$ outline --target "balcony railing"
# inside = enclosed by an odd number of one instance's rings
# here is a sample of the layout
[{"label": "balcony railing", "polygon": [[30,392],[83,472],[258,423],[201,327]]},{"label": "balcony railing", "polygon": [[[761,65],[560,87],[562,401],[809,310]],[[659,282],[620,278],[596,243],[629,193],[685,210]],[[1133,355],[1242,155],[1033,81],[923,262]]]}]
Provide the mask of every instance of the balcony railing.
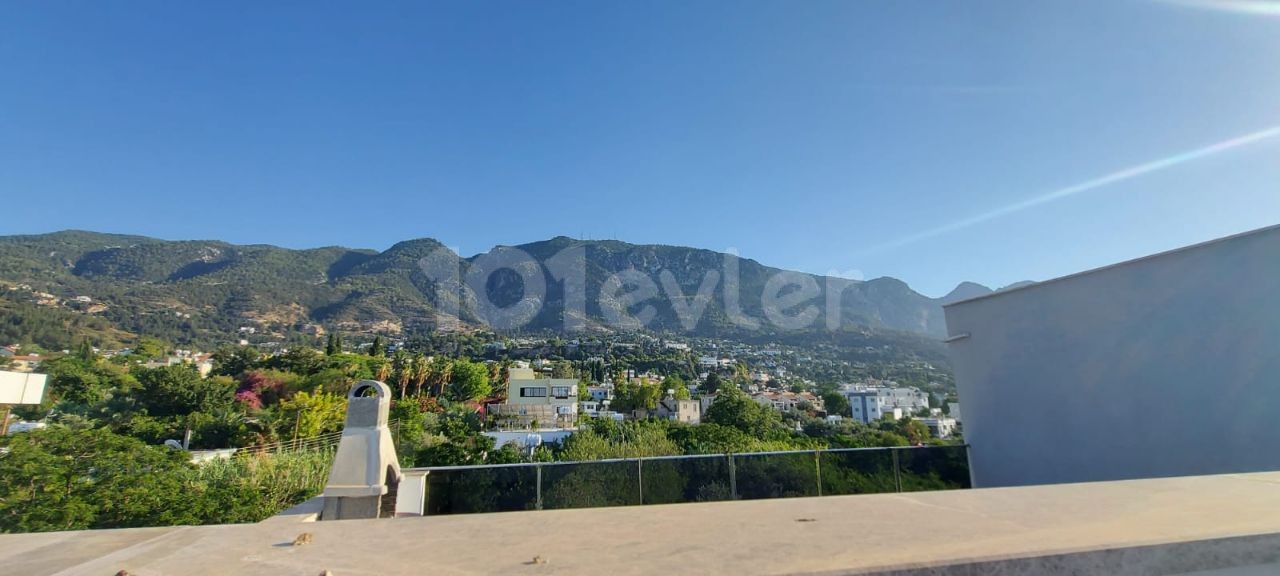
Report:
[{"label": "balcony railing", "polygon": [[967,445],[947,446],[847,449],[679,456],[575,462],[557,462],[470,466],[454,466],[405,469],[405,474],[425,475],[424,514],[429,515],[656,504],[956,489],[970,488]]}]

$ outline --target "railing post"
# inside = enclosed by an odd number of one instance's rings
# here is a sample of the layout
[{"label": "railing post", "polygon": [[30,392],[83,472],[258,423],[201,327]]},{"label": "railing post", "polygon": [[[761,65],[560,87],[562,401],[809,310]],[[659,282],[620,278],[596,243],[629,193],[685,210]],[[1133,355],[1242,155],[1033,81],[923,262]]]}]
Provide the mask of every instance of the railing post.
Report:
[{"label": "railing post", "polygon": [[822,490],[822,476],[820,458],[821,450],[814,450],[814,456],[816,472],[817,495],[820,497],[823,495]]},{"label": "railing post", "polygon": [[535,464],[536,476],[536,510],[543,510],[542,481],[542,464]]},{"label": "railing post", "polygon": [[895,447],[890,449],[892,455],[892,459],[896,491],[898,492],[902,492],[902,484],[899,455],[899,449]]},{"label": "railing post", "polygon": [[736,481],[736,471],[734,454],[729,452],[728,459],[730,478],[731,496],[733,500],[739,499]]},{"label": "railing post", "polygon": [[643,476],[642,467],[643,457],[637,459],[637,478],[638,482],[639,504],[643,505]]}]

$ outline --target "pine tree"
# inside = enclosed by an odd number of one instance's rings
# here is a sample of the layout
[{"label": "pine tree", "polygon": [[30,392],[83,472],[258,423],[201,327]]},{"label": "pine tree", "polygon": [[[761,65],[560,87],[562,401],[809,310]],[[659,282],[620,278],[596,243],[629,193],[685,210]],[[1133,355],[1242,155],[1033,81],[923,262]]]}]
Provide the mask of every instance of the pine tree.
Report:
[{"label": "pine tree", "polygon": [[92,362],[96,360],[96,354],[90,342],[86,339],[81,342],[76,354],[78,358],[86,362]]},{"label": "pine tree", "polygon": [[332,356],[336,354],[337,348],[336,342],[334,334],[330,333],[328,336],[325,352],[325,356]]},{"label": "pine tree", "polygon": [[381,336],[376,336],[370,348],[369,355],[375,357],[381,357],[385,356],[385,346]]}]

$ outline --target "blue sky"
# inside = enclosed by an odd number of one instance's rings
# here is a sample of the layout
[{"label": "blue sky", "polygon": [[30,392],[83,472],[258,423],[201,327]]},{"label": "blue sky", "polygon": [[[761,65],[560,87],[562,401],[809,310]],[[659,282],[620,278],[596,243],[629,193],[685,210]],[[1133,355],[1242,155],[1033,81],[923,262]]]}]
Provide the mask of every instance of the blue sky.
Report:
[{"label": "blue sky", "polygon": [[[1264,0],[1235,0],[1210,8],[1199,0],[1082,1],[590,2],[319,3],[254,2],[0,3],[0,234],[48,232],[67,228],[302,247],[338,244],[383,249],[404,238],[435,237],[467,253],[558,235],[737,249],[740,254],[779,267],[897,277],[935,297],[965,279],[993,285],[1051,277],[1280,222],[1280,136],[1256,133],[1280,125],[1280,8]],[[1154,162],[1158,168],[1078,191],[1070,188]],[[1252,133],[1247,143],[1178,156]],[[1048,202],[1027,201],[1067,189]]]}]

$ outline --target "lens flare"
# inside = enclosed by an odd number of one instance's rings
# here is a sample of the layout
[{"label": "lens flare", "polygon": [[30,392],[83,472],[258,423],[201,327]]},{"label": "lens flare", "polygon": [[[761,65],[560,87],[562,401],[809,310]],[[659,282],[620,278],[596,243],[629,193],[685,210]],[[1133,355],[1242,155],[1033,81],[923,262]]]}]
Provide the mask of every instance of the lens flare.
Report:
[{"label": "lens flare", "polygon": [[1280,125],[1278,125],[1206,146],[1127,168],[1093,179],[1008,205],[977,215],[904,237],[863,251],[860,256],[903,246],[967,228],[985,222],[1075,195],[1174,167],[1189,162],[1280,136]]},{"label": "lens flare", "polygon": [[1271,16],[1280,16],[1280,3],[1275,0],[1159,0],[1164,3],[1194,8],[1244,14]]}]

